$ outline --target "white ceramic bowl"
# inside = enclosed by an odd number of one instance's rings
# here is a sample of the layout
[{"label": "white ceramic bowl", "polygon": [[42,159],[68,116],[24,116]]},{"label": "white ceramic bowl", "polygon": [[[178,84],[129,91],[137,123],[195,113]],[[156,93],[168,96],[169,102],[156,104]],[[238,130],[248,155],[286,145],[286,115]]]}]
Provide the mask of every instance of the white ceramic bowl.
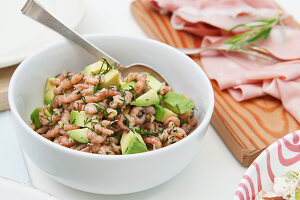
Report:
[{"label": "white ceramic bowl", "polygon": [[287,135],[281,139],[275,142],[262,152],[259,156],[251,165],[246,172],[241,181],[235,193],[234,200],[254,200],[256,195],[261,189],[267,191],[272,191],[272,186],[274,182],[274,176],[280,176],[285,175],[288,171],[292,170],[296,171],[300,171],[300,131],[296,131]]},{"label": "white ceramic bowl", "polygon": [[180,93],[188,94],[195,104],[198,111],[194,115],[200,122],[196,129],[187,137],[179,142],[158,150],[144,153],[129,155],[101,155],[85,153],[66,148],[49,141],[30,129],[30,114],[35,107],[42,105],[46,77],[54,76],[64,71],[81,71],[87,65],[96,61],[94,58],[76,46],[66,41],[59,42],[45,48],[23,61],[14,73],[9,86],[9,102],[20,146],[36,165],[54,179],[68,186],[88,192],[106,194],[119,194],[130,193],[144,190],[158,185],[170,179],[183,170],[194,157],[197,152],[199,142],[206,132],[213,111],[214,103],[213,91],[209,81],[205,74],[197,64],[188,57],[168,45],[149,39],[140,39],[122,36],[89,35],[86,38],[125,65],[137,62],[148,64],[163,74],[168,80],[173,89]]}]

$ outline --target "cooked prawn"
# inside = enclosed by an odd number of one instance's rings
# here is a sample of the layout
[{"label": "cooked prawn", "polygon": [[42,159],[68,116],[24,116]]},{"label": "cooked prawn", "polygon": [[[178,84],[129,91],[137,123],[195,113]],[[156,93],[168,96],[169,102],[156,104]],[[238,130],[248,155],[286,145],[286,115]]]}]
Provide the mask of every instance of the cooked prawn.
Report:
[{"label": "cooked prawn", "polygon": [[96,93],[92,95],[86,96],[85,97],[86,102],[89,103],[96,103],[101,101],[105,99],[110,96],[112,97],[118,95],[120,95],[120,92],[113,90],[101,90]]},{"label": "cooked prawn", "polygon": [[141,93],[145,87],[146,86],[146,82],[147,76],[146,74],[136,73],[130,73],[125,80],[125,81],[130,82],[130,81],[134,81],[134,80],[138,82],[134,85],[134,89],[137,95]]},{"label": "cooked prawn", "polygon": [[172,91],[171,87],[167,86],[165,82],[161,84],[163,85],[162,86],[160,90],[160,94],[163,95],[167,94],[168,92]]},{"label": "cooked prawn", "polygon": [[76,144],[76,141],[71,138],[67,135],[63,135],[65,136],[59,136],[58,139],[59,144],[66,147],[70,147]]},{"label": "cooked prawn", "polygon": [[91,86],[87,84],[79,83],[81,84],[75,84],[74,87],[76,90],[81,91],[82,91],[89,88]]},{"label": "cooked prawn", "polygon": [[118,113],[117,110],[111,108],[107,108],[106,111],[107,113],[106,114],[107,116],[106,117],[111,120],[115,118],[116,117]]},{"label": "cooked prawn", "polygon": [[180,119],[178,117],[172,116],[168,118],[163,122],[164,127],[165,126],[168,126],[170,122],[173,122],[176,127],[179,127],[180,125]]},{"label": "cooked prawn", "polygon": [[97,75],[93,76],[92,74],[86,74],[85,77],[85,83],[88,84],[95,85],[104,83],[105,79],[104,80],[104,75]]},{"label": "cooked prawn", "polygon": [[99,135],[96,133],[90,130],[88,130],[87,133],[87,137],[91,143],[95,143],[100,144],[104,142],[106,138],[106,136],[103,136]]},{"label": "cooked prawn", "polygon": [[83,79],[84,75],[81,73],[77,73],[79,74],[68,75],[67,78],[63,79],[60,83],[58,87],[54,89],[54,93],[57,95],[62,93],[66,90],[72,88],[73,86],[74,85],[78,83]]},{"label": "cooked prawn", "polygon": [[162,148],[162,144],[159,138],[152,136],[148,136],[147,138],[146,136],[145,142],[149,144],[153,145],[153,149],[157,149]]},{"label": "cooked prawn", "polygon": [[68,94],[60,95],[57,96],[57,101],[58,101],[60,105],[72,103],[73,102],[80,99],[82,95],[80,92],[75,90],[75,91],[72,92]]},{"label": "cooked prawn", "polygon": [[110,135],[114,134],[114,131],[111,130],[106,128],[99,124],[96,124],[94,128],[95,128],[95,131],[100,133],[104,135]]},{"label": "cooked prawn", "polygon": [[[121,114],[123,115],[119,115],[119,119],[117,123],[120,128],[124,130],[130,131],[130,128],[134,126],[135,124],[135,120],[128,114]],[[129,124],[127,125],[130,127],[128,127],[124,125],[124,121],[126,121],[129,120]]]},{"label": "cooked prawn", "polygon": [[42,134],[46,133],[50,128],[50,126],[43,126],[35,131],[38,132],[36,133]]},{"label": "cooked prawn", "polygon": [[102,110],[98,110],[97,108],[99,107],[100,109],[100,106],[98,104],[94,103],[89,103],[85,105],[84,109],[85,113],[89,114],[93,114],[103,112]]},{"label": "cooked prawn", "polygon": [[50,82],[49,80],[50,84],[57,86],[59,86],[61,82],[59,79],[54,79],[56,80],[50,80]]},{"label": "cooked prawn", "polygon": [[146,115],[141,112],[145,109],[142,107],[136,106],[132,108],[130,112],[130,116],[134,119],[136,125],[141,125],[145,122],[146,116]]},{"label": "cooked prawn", "polygon": [[42,125],[46,126],[47,125],[53,125],[57,123],[60,119],[61,118],[61,114],[54,109],[53,112],[50,117],[46,116],[45,114],[46,108],[47,110],[47,105],[44,105],[40,110],[39,115],[39,119]]},{"label": "cooked prawn", "polygon": [[193,127],[197,125],[197,119],[193,118],[187,123],[183,124],[181,128],[184,130],[185,130],[186,133],[190,132],[193,128]]},{"label": "cooked prawn", "polygon": [[110,148],[112,147],[104,145],[102,146],[101,146],[98,153],[104,155],[115,155],[115,152]]},{"label": "cooked prawn", "polygon": [[60,132],[59,133],[59,128],[55,127],[55,128],[48,130],[46,134],[42,134],[42,136],[49,139],[50,137],[54,137],[58,135]]}]

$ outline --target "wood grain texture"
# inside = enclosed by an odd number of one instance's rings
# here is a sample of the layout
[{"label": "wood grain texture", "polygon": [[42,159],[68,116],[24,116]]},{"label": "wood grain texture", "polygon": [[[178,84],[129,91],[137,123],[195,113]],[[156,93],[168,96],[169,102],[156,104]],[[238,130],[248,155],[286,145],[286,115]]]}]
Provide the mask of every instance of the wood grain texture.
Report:
[{"label": "wood grain texture", "polygon": [[[231,97],[227,91],[221,91],[215,81],[211,81],[214,90],[215,98],[215,107],[211,122],[225,143],[237,159],[242,165],[249,166],[253,161],[265,148],[278,139],[291,132],[299,129],[300,126],[292,116],[284,110],[280,101],[268,96],[242,102],[237,102]],[[134,18],[144,31],[150,38],[155,39],[175,47],[195,48],[201,46],[201,38],[185,32],[175,30],[171,27],[170,20],[170,16],[161,15],[156,12],[151,10],[142,0],[136,0],[131,5],[131,11]],[[200,57],[193,57],[191,58],[201,66]]]},{"label": "wood grain texture", "polygon": [[9,82],[13,73],[15,70],[17,66],[18,65],[16,65],[12,66],[3,68],[0,68],[0,111],[6,110],[9,109],[8,100],[8,88]]}]

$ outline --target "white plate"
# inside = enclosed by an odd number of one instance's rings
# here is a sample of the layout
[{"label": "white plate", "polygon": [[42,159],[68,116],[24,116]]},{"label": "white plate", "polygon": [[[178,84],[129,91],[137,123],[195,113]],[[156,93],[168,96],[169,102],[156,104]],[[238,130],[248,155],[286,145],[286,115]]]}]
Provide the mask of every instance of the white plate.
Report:
[{"label": "white plate", "polygon": [[[47,44],[62,38],[56,33],[22,14],[20,10],[25,4],[26,0],[11,0],[7,1],[1,0],[0,13],[0,68],[16,64],[22,61],[22,60],[33,52]],[[81,20],[84,14],[84,6],[80,0],[38,0],[42,6],[52,13],[59,19],[69,27],[74,28]]]},{"label": "white plate", "polygon": [[51,195],[45,192],[39,190],[35,188],[27,186],[27,185],[16,182],[6,178],[0,177],[0,189],[1,199],[18,200],[22,199],[39,200],[58,200],[58,199]]}]

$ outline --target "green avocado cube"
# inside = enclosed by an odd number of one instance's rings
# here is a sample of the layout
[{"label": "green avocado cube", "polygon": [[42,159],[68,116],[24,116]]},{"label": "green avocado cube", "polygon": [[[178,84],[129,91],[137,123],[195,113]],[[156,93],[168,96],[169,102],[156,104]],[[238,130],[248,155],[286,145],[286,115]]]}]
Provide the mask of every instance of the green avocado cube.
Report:
[{"label": "green avocado cube", "polygon": [[140,96],[130,103],[131,105],[140,106],[148,106],[156,104],[159,104],[160,101],[157,93],[155,90],[152,89]]},{"label": "green avocado cube", "polygon": [[[39,119],[39,114],[41,107],[36,107],[32,113],[31,113],[30,117],[33,123],[34,123],[37,128],[40,128],[42,125]],[[51,104],[47,105],[47,109],[45,111],[45,116],[47,117],[51,117],[52,114],[50,110],[50,105]]]},{"label": "green avocado cube", "polygon": [[92,115],[87,114],[83,111],[71,111],[70,122],[71,124],[76,125],[82,127],[89,127],[89,128],[93,126],[91,125]]},{"label": "green avocado cube", "polygon": [[56,86],[51,84],[50,81],[53,80],[58,80],[58,78],[51,77],[50,76],[47,80],[46,86],[44,94],[44,104],[50,104],[53,100],[55,96],[54,91],[54,90]]},{"label": "green avocado cube", "polygon": [[[112,67],[109,71],[104,74],[104,83],[101,84],[99,88],[101,88],[99,89],[105,88],[109,89],[112,85],[117,85],[115,86],[120,87],[121,82],[120,81],[119,71],[117,69],[113,68]],[[106,71],[108,67],[106,63],[102,60],[99,60],[99,61],[90,65],[86,66],[84,70],[84,74],[91,74],[95,75],[100,73]]]},{"label": "green avocado cube", "polygon": [[299,188],[296,192],[295,196],[295,200],[300,200],[300,190]]},{"label": "green avocado cube", "polygon": [[101,72],[107,69],[107,64],[105,63],[101,60],[98,61],[85,67],[84,70],[84,74],[99,74],[101,69]]},{"label": "green avocado cube", "polygon": [[177,117],[177,114],[166,108],[165,108],[162,106],[156,104],[154,105],[153,105],[155,109],[156,113],[155,111],[155,120],[162,122],[163,122],[168,118],[173,116]]},{"label": "green avocado cube", "polygon": [[117,86],[119,89],[120,85],[120,78],[119,71],[116,69],[113,68],[109,70],[104,76],[104,84],[103,82],[100,86],[100,89],[105,88],[107,89],[112,88],[110,87],[114,85]]},{"label": "green avocado cube", "polygon": [[147,79],[146,79],[148,86],[149,86],[154,90],[157,92],[159,92],[161,88],[162,84],[162,83],[148,73],[146,72],[142,72],[142,74],[146,74],[147,75]]},{"label": "green avocado cube", "polygon": [[170,110],[176,113],[178,113],[183,114],[192,109],[195,108],[195,104],[191,101],[182,95],[172,91],[170,92],[168,92],[164,97],[164,105]]},{"label": "green avocado cube", "polygon": [[163,101],[163,96],[159,94],[158,96],[159,98],[159,102]]},{"label": "green avocado cube", "polygon": [[136,83],[136,81],[132,81],[130,82],[125,82],[122,86],[121,84],[120,90],[128,90],[132,88],[132,86],[133,88]]},{"label": "green avocado cube", "polygon": [[135,132],[129,131],[130,132],[124,131],[122,135],[121,142],[120,140],[122,154],[131,154],[140,153],[148,151],[148,150],[145,143],[142,138],[141,135]]},{"label": "green avocado cube", "polygon": [[87,137],[87,132],[89,129],[87,128],[83,128],[85,129],[77,129],[69,131],[67,133],[71,138],[78,142],[83,143],[89,143],[89,141]]},{"label": "green avocado cube", "polygon": [[41,107],[37,107],[37,109],[36,107],[32,113],[31,113],[30,117],[34,125],[38,128],[40,128],[42,125],[39,119],[39,114]]}]

